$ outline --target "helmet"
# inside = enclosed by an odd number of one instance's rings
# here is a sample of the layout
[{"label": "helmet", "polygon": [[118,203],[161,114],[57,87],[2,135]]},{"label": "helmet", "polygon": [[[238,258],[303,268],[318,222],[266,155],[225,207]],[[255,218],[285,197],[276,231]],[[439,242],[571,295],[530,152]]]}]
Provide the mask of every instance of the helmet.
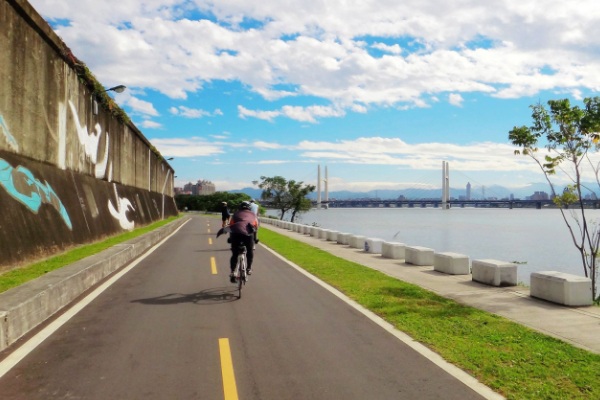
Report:
[{"label": "helmet", "polygon": [[250,202],[251,203],[255,203],[255,199],[251,199]]},{"label": "helmet", "polygon": [[250,202],[246,201],[242,201],[240,205],[240,209],[244,209],[249,210],[250,208]]}]

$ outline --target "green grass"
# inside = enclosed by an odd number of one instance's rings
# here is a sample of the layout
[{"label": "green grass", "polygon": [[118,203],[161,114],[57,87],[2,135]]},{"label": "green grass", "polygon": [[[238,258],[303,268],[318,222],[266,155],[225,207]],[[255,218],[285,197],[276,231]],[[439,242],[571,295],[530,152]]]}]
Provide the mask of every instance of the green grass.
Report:
[{"label": "green grass", "polygon": [[6,272],[0,275],[0,293],[34,279],[54,270],[65,266],[92,255],[96,254],[113,246],[127,241],[149,232],[167,224],[179,218],[179,216],[174,216],[134,230],[130,232],[124,233],[99,242],[81,246],[74,249],[38,262],[16,269]]},{"label": "green grass", "polygon": [[600,355],[591,353],[535,331],[501,317],[450,300],[414,285],[403,282],[372,269],[334,256],[326,252],[263,228],[260,235],[261,242],[314,275],[343,292],[348,296],[442,356],[448,361],[466,371],[488,386],[510,399],[600,399]]}]

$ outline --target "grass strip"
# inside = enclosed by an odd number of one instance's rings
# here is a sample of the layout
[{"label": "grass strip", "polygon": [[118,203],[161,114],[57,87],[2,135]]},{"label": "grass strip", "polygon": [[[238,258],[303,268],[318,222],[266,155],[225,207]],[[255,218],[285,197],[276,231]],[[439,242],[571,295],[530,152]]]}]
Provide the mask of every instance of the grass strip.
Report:
[{"label": "grass strip", "polygon": [[92,255],[96,254],[113,246],[135,238],[165,225],[181,217],[179,216],[173,216],[136,229],[132,231],[114,236],[102,241],[77,247],[73,249],[41,261],[23,267],[8,271],[0,275],[0,293],[39,277],[49,272],[60,268]]},{"label": "grass strip", "polygon": [[375,270],[341,258],[268,229],[262,229],[260,236],[261,242],[291,261],[341,291],[354,300],[439,354],[448,361],[474,376],[481,382],[510,399],[600,399],[600,356],[540,333],[496,315],[463,305],[412,284],[406,283]]}]

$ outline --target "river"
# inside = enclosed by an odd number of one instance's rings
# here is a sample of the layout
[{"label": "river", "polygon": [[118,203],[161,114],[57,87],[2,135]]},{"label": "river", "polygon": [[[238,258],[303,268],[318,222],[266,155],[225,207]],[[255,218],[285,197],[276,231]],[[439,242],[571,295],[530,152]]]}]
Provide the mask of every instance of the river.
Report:
[{"label": "river", "polygon": [[[511,209],[457,208],[446,210],[431,208],[362,208],[336,209],[312,210],[302,214],[295,222],[311,225],[315,224],[323,228],[412,245],[429,247],[438,252],[454,252],[467,255],[472,259],[494,259],[518,263],[518,281],[528,285],[531,272],[550,270],[560,271],[583,276],[584,272],[580,257],[558,209]],[[586,210],[588,220],[600,221],[600,210]]]}]

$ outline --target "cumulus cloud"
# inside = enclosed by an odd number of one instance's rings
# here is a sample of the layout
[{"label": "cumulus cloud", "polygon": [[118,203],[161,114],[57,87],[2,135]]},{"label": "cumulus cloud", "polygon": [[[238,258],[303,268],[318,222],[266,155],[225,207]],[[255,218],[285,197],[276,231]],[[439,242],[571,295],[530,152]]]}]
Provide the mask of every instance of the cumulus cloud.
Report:
[{"label": "cumulus cloud", "polygon": [[[348,6],[340,0],[327,1],[295,0],[266,5],[262,2],[233,0],[184,2],[180,0],[157,0],[138,2],[80,0],[76,1],[32,0],[34,7],[56,24],[58,33],[82,60],[87,61],[102,81],[118,76],[133,86],[157,90],[173,98],[183,99],[213,80],[237,80],[270,101],[290,96],[313,96],[325,99],[338,106],[356,103],[422,107],[428,95],[445,92],[459,94],[479,92],[503,98],[534,95],[542,90],[597,90],[600,86],[600,77],[596,72],[600,66],[600,10],[592,0],[580,1],[577,6],[556,0],[545,3],[545,12],[533,12],[539,3],[534,0],[509,0],[491,5],[474,0],[440,2],[413,0],[400,3],[381,0]],[[310,121],[316,116],[304,110],[298,117]],[[270,120],[276,116],[259,112],[255,117]],[[278,87],[282,82],[295,87],[294,91]],[[384,52],[383,56],[369,53],[368,47]],[[211,18],[197,19],[200,14]]]},{"label": "cumulus cloud", "polygon": [[284,106],[279,110],[268,111],[250,110],[242,106],[238,106],[238,113],[241,118],[251,117],[261,119],[272,122],[276,117],[284,117],[303,122],[316,123],[318,118],[335,117],[341,117],[345,115],[345,111],[339,107],[327,106],[320,106],[315,105],[311,106]]},{"label": "cumulus cloud", "polygon": [[222,145],[218,143],[211,143],[201,138],[156,138],[150,140],[153,145],[161,149],[161,153],[176,157],[196,157],[200,156],[205,157],[218,155],[224,153],[224,150]]},{"label": "cumulus cloud", "polygon": [[448,100],[450,104],[456,106],[461,107],[464,100],[462,96],[460,94],[452,93],[451,95],[450,93]]},{"label": "cumulus cloud", "polygon": [[127,96],[123,103],[131,108],[134,113],[142,114],[148,116],[157,116],[159,115],[158,111],[154,108],[153,104],[147,101],[138,98],[133,96]]},{"label": "cumulus cloud", "polygon": [[179,106],[177,107],[172,107],[168,110],[171,114],[181,116],[186,118],[195,119],[204,117],[219,116],[224,115],[220,109],[216,109],[212,112],[207,111],[202,109],[194,109],[184,106]]},{"label": "cumulus cloud", "polygon": [[157,129],[162,128],[162,124],[159,123],[154,121],[148,120],[144,120],[139,124],[142,128],[153,129]]}]

